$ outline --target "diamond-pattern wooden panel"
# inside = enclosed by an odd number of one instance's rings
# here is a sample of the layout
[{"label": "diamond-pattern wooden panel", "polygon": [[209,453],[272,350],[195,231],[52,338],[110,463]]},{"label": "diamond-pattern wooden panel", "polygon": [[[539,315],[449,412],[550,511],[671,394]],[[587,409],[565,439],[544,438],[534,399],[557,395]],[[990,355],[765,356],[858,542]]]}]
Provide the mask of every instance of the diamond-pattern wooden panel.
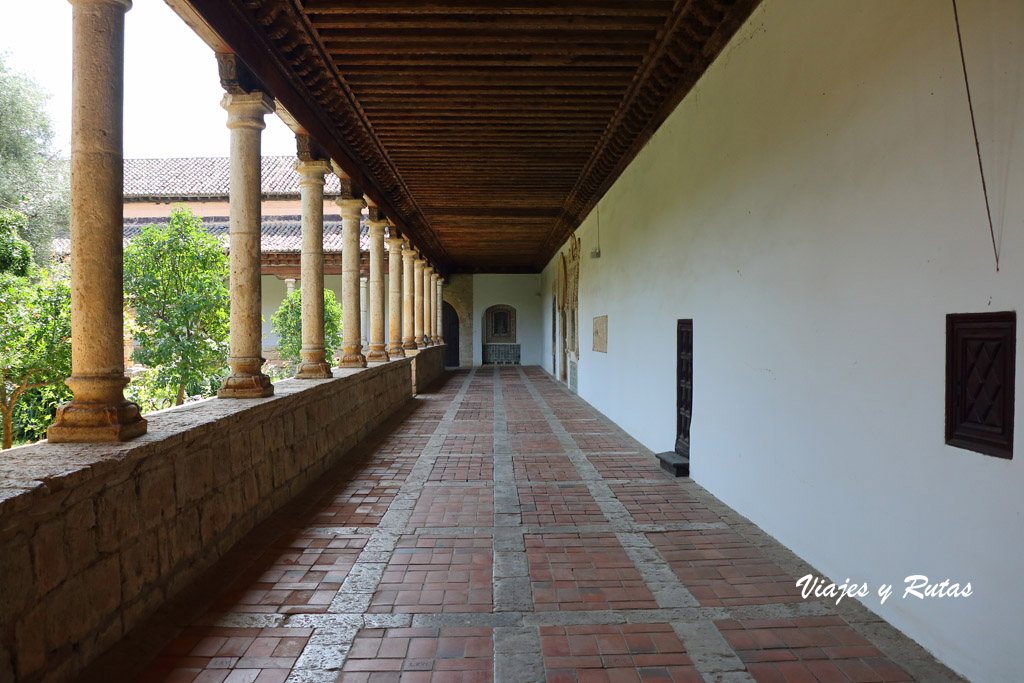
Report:
[{"label": "diamond-pattern wooden panel", "polygon": [[1000,457],[1012,458],[1014,406],[1015,330],[1015,312],[977,314],[954,314],[947,317],[946,442],[952,445]]}]

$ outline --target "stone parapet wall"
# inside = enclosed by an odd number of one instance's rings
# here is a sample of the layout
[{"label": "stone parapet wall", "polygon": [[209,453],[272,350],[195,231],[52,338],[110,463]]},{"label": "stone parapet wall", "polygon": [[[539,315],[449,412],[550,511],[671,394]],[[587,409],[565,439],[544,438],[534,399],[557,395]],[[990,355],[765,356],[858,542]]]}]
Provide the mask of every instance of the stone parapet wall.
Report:
[{"label": "stone parapet wall", "polygon": [[446,345],[439,345],[419,350],[413,357],[412,386],[414,393],[421,393],[438,379],[445,371],[444,361]]},{"label": "stone parapet wall", "polygon": [[[411,398],[413,359],[402,359],[361,370],[336,370],[334,380],[290,380],[276,383],[273,398],[236,400],[212,399],[149,415],[149,434],[123,444],[35,444],[0,454],[0,681],[66,681],[208,568],[260,521],[287,502]],[[438,362],[443,367],[443,347],[427,349],[419,363],[420,377],[436,379]]]}]

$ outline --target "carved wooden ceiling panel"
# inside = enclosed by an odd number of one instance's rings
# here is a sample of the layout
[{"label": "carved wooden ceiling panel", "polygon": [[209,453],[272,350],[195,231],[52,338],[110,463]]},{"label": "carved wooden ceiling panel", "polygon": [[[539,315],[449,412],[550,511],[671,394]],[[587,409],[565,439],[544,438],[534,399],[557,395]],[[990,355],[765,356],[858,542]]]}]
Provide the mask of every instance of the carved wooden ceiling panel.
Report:
[{"label": "carved wooden ceiling panel", "polygon": [[760,0],[524,0],[502,3],[485,0],[167,0],[219,51],[234,51],[294,117],[433,261],[446,271],[535,272],[540,270],[696,81]]}]

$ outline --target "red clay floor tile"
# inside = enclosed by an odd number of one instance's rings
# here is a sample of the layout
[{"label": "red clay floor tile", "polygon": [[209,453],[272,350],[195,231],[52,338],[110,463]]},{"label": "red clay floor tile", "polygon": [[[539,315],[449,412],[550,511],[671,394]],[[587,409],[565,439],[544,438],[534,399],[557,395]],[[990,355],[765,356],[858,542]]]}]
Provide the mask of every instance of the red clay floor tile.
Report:
[{"label": "red clay floor tile", "polygon": [[655,609],[657,605],[638,572],[613,534],[527,534],[525,538],[536,611],[566,610],[643,609]]},{"label": "red clay floor tile", "polygon": [[372,599],[370,613],[383,613],[490,612],[492,608],[492,541],[490,536],[475,535],[465,536],[421,536],[407,535],[402,537],[384,572],[383,577]]},{"label": "red clay floor tile", "polygon": [[425,486],[412,513],[409,525],[415,527],[493,526],[493,490],[487,486]]},{"label": "red clay floor tile", "polygon": [[527,485],[523,484],[518,487],[523,525],[530,526],[577,525],[590,524],[606,524],[607,520],[584,484],[539,484]]},{"label": "red clay floor tile", "polygon": [[757,548],[730,529],[711,529],[711,530],[650,533],[648,537],[666,560],[676,574],[702,606],[728,606],[802,602],[802,598],[795,584],[795,579],[765,557]]},{"label": "red clay floor tile", "polygon": [[672,521],[699,522],[721,522],[719,517],[671,481],[655,484],[639,483],[611,484],[612,491],[639,524],[656,524]]},{"label": "red clay floor tile", "polygon": [[639,624],[635,625],[584,625],[564,627],[541,627],[540,634],[545,672],[548,681],[584,682],[589,681],[637,681],[665,683],[699,683],[703,680],[687,655],[684,646],[668,624]]}]

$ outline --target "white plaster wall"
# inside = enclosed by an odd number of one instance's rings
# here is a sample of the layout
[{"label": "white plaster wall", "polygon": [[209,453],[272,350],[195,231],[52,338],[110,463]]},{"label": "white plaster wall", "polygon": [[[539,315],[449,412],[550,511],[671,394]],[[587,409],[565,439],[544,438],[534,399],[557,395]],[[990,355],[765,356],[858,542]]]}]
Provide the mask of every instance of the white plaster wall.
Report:
[{"label": "white plaster wall", "polygon": [[[272,330],[271,318],[280,307],[287,293],[287,287],[285,281],[273,275],[261,275],[262,331],[263,339],[262,344],[264,348],[276,348],[278,337]],[[301,286],[296,278],[296,287]]]},{"label": "white plaster wall", "polygon": [[532,275],[478,274],[473,276],[473,364],[479,366],[482,362],[482,333],[485,309],[497,304],[506,304],[516,308],[517,332],[517,341],[520,345],[521,365],[539,365],[541,361],[541,298],[540,293],[541,275]]},{"label": "white plaster wall", "polygon": [[[1016,310],[1024,303],[1024,6],[1017,0],[960,0],[959,7],[1002,267],[995,271],[951,3],[928,0],[870,1],[767,0],[599,204],[601,259],[587,258],[597,242],[596,211],[581,226],[579,393],[654,451],[669,450],[674,440],[675,320],[693,317],[695,354],[691,468],[695,479],[834,579],[899,584],[911,573],[973,584],[974,596],[955,600],[865,599],[865,603],[973,681],[1020,680],[1017,652],[1024,633],[1024,602],[1018,584],[1024,560],[1024,448],[1010,462],[944,445],[945,315],[952,312]],[[542,362],[551,371],[550,294],[558,259],[543,271]],[[591,351],[592,318],[608,314],[608,354]],[[1024,385],[1017,381],[1017,413],[1024,416]]]}]

